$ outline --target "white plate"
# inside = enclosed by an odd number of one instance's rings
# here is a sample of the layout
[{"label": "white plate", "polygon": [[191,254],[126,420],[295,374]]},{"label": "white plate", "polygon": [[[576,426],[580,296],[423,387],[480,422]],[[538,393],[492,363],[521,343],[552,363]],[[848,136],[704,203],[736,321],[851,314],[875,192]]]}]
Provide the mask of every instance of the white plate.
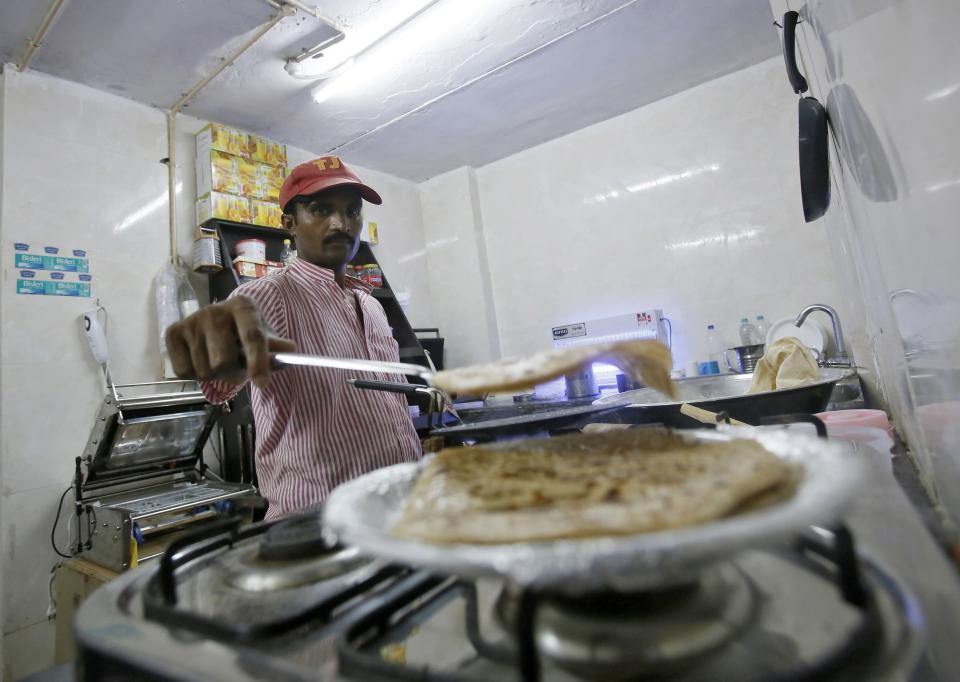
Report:
[{"label": "white plate", "polygon": [[773,323],[768,332],[765,342],[768,347],[781,338],[792,337],[798,338],[802,343],[822,356],[823,351],[827,344],[828,338],[826,330],[815,320],[808,317],[800,328],[794,325],[795,318],[784,318]]},{"label": "white plate", "polygon": [[390,533],[424,464],[400,464],[380,469],[338,486],[325,503],[326,526],[342,543],[356,546],[369,555],[464,577],[501,576],[525,586],[553,588],[575,593],[599,589],[626,591],[642,589],[677,581],[696,574],[699,569],[743,549],[791,540],[796,532],[810,525],[833,523],[838,519],[863,480],[864,456],[844,444],[786,432],[739,428],[721,431],[693,430],[684,432],[684,436],[702,441],[753,438],[774,454],[802,468],[802,478],[793,497],[765,508],[691,527],[626,536],[487,545],[462,544],[440,545],[398,537]]}]

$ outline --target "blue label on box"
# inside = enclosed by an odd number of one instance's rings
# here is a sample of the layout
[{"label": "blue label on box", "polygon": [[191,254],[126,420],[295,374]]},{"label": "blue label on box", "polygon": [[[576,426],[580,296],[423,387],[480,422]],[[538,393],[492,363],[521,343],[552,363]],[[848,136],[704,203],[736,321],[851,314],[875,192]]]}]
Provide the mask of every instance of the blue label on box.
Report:
[{"label": "blue label on box", "polygon": [[36,275],[36,273],[30,270],[22,270],[20,274],[22,276],[20,277],[29,278],[34,278]]},{"label": "blue label on box", "polygon": [[92,281],[92,275],[86,274],[80,274],[78,277],[81,282],[88,282]]},{"label": "blue label on box", "polygon": [[64,276],[64,272],[54,272],[52,273],[51,274],[51,278],[55,280],[63,280]]},{"label": "blue label on box", "polygon": [[14,246],[15,250],[20,251],[25,251],[29,250],[29,244],[23,243],[15,243]]},{"label": "blue label on box", "polygon": [[61,257],[57,256],[52,258],[45,258],[46,269],[69,272],[87,272],[89,269],[87,260],[81,258]]},{"label": "blue label on box", "polygon": [[31,280],[17,280],[17,293],[21,294],[45,295],[46,291],[46,283],[41,281]]},{"label": "blue label on box", "polygon": [[45,246],[44,248],[44,252],[48,254],[55,254],[59,253],[59,249],[57,247]]},{"label": "blue label on box", "polygon": [[31,254],[17,253],[15,256],[15,267],[21,268],[44,269],[44,256]]},{"label": "blue label on box", "polygon": [[74,257],[76,257],[81,258],[86,256],[86,252],[83,250],[76,249],[72,251]]},{"label": "blue label on box", "polygon": [[78,258],[54,256],[44,256],[32,254],[18,253],[15,256],[15,267],[20,268],[29,268],[37,270],[48,270],[66,272],[80,272],[84,273],[89,272],[89,261],[84,258]]}]

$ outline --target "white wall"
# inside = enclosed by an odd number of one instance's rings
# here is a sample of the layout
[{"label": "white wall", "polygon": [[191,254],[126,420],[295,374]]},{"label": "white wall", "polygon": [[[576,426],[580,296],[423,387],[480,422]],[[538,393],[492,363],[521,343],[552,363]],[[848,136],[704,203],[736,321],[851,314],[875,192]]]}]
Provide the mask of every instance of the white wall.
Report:
[{"label": "white wall", "polygon": [[825,217],[829,231],[845,246],[840,253],[846,271],[855,272],[861,292],[860,304],[869,350],[891,409],[928,486],[938,500],[956,538],[960,536],[960,271],[957,266],[960,243],[957,217],[960,212],[960,90],[957,74],[960,52],[953,28],[960,19],[960,4],[947,0],[914,3],[859,3],[848,0],[802,2],[773,0],[770,5],[777,16],[790,6],[804,13],[804,22],[798,28],[798,45],[811,90],[828,108],[834,140],[832,160],[836,199]]},{"label": "white wall", "polygon": [[680,367],[707,354],[704,339],[707,323],[715,323],[733,346],[740,317],[764,314],[768,320],[792,316],[810,302],[838,303],[839,294],[823,223],[803,223],[796,155],[796,101],[785,81],[781,59],[773,59],[477,169],[477,177],[500,343],[504,356],[520,354],[550,346],[550,326],[658,307],[673,321],[675,364]]},{"label": "white wall", "polygon": [[[151,280],[168,258],[167,170],[160,160],[167,155],[165,117],[160,111],[82,86],[32,72],[3,69],[3,126],[0,138],[0,186],[4,191],[0,214],[0,256],[4,281],[0,297],[0,434],[0,540],[3,583],[0,598],[4,638],[4,680],[51,665],[54,628],[46,620],[49,569],[56,561],[48,541],[59,495],[71,481],[73,458],[81,452],[103,393],[99,370],[91,358],[77,318],[94,303],[88,299],[17,296],[10,247],[15,240],[88,250],[91,262],[95,295],[110,311],[109,337],[115,379],[119,381],[145,381],[157,378],[157,336]],[[400,260],[404,252],[423,250],[418,189],[411,183],[360,168],[357,172],[383,195],[385,203],[367,215],[381,223],[382,242],[376,252],[394,286],[412,290],[412,322],[428,327],[432,321],[425,274],[418,265]],[[184,116],[178,118],[178,251],[189,262],[194,212],[193,135],[204,123]],[[291,159],[307,158],[307,152],[291,149]],[[203,277],[193,279],[203,296]],[[65,532],[59,534],[61,547],[66,545]]]},{"label": "white wall", "polygon": [[435,316],[446,342],[445,360],[448,368],[500,358],[499,339],[484,231],[477,191],[476,175],[473,169],[461,168],[433,178],[420,186],[423,230],[426,238],[426,252],[418,255],[419,266],[428,272]]}]

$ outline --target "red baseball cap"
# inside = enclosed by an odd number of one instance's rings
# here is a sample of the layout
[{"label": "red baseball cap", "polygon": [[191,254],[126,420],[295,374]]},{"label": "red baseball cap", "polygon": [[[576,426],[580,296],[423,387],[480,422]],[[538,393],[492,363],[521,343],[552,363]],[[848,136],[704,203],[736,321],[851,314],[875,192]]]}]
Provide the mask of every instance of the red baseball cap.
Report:
[{"label": "red baseball cap", "polygon": [[353,171],[336,156],[324,156],[298,165],[287,176],[280,190],[279,203],[283,210],[289,201],[297,196],[314,194],[323,190],[342,185],[353,185],[358,187],[362,198],[373,204],[381,205],[382,199],[377,192],[363,183]]}]

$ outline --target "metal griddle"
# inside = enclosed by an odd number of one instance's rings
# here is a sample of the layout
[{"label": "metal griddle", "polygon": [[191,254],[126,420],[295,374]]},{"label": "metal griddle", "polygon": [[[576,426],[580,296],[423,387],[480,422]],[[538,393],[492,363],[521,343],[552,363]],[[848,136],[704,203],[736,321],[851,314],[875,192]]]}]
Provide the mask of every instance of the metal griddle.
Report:
[{"label": "metal griddle", "polygon": [[754,439],[772,453],[802,468],[802,476],[792,497],[774,505],[700,525],[666,531],[623,536],[491,545],[433,544],[398,537],[390,533],[424,464],[401,464],[377,470],[339,486],[326,501],[325,519],[329,529],[341,542],[358,547],[367,554],[446,573],[473,577],[502,576],[524,587],[545,588],[576,593],[607,589],[627,591],[651,588],[687,578],[706,566],[744,549],[782,541],[806,526],[832,523],[838,519],[861,483],[866,462],[863,454],[843,444],[779,430],[735,429],[683,431],[684,437],[705,442],[743,438]]}]

